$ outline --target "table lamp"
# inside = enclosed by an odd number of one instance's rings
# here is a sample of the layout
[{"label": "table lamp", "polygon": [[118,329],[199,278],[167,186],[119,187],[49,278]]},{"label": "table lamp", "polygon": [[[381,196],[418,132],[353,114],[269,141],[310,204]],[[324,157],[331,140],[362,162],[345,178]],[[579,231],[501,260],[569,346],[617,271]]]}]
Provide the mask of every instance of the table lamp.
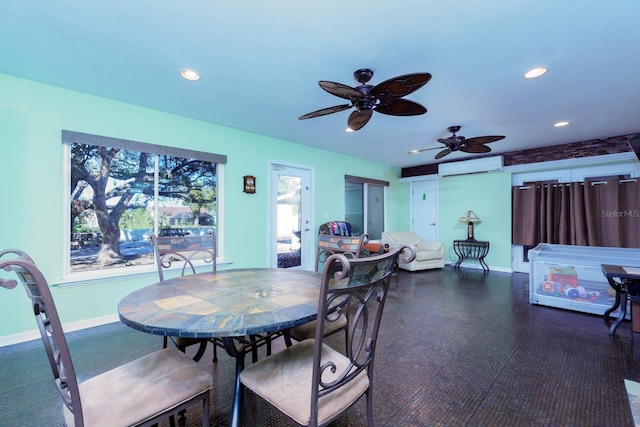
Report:
[{"label": "table lamp", "polygon": [[460,222],[464,222],[468,224],[468,235],[467,240],[475,240],[474,235],[474,223],[482,222],[480,220],[472,210],[468,210],[459,220]]}]

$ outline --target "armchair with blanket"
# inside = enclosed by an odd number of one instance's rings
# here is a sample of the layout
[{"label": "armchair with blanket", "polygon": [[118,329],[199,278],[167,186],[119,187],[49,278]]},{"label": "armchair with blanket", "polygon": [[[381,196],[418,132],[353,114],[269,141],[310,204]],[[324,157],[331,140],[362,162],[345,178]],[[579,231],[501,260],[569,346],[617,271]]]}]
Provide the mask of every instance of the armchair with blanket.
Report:
[{"label": "armchair with blanket", "polygon": [[445,264],[444,253],[444,244],[441,242],[428,242],[423,240],[417,233],[409,231],[395,231],[393,232],[387,231],[382,233],[381,238],[382,244],[387,244],[392,248],[403,245],[407,245],[413,247],[416,252],[415,258],[411,263],[405,264],[400,263],[399,268],[411,271],[430,269],[443,268]]}]

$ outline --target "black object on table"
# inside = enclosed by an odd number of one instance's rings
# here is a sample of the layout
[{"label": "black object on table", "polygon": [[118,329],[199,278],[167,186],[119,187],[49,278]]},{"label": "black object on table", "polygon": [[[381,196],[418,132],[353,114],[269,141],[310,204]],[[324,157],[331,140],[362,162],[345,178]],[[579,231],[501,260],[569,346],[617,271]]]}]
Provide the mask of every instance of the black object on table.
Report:
[{"label": "black object on table", "polygon": [[484,259],[488,253],[489,249],[489,241],[480,241],[473,239],[468,239],[466,240],[454,240],[453,248],[458,258],[454,268],[459,268],[462,262],[466,260],[474,260],[479,262],[484,271],[488,272],[489,268]]},{"label": "black object on table", "polygon": [[604,316],[605,321],[609,326],[609,315],[619,307],[620,307],[618,318],[610,326],[609,335],[614,335],[617,328],[622,322],[626,316],[627,308],[627,301],[640,302],[640,267],[628,267],[616,265],[602,264],[602,270],[610,285],[615,291],[615,301],[612,307],[605,311]]}]

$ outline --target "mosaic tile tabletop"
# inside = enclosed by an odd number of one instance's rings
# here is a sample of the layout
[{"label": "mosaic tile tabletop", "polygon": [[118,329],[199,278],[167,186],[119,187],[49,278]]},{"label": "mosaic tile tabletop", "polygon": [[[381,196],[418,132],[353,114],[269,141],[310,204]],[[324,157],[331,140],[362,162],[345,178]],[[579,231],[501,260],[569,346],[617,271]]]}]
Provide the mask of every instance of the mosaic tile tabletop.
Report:
[{"label": "mosaic tile tabletop", "polygon": [[132,328],[153,334],[195,338],[226,337],[250,335],[276,331],[300,325],[316,318],[321,274],[302,270],[278,269],[238,269],[193,275],[171,279],[142,288],[126,296],[117,306],[121,321]]}]

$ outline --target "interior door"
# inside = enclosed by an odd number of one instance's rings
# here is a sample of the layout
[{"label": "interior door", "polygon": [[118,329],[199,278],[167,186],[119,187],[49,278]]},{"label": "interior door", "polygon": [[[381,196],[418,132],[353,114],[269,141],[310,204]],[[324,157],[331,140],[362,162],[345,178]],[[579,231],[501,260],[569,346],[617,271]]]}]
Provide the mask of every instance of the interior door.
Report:
[{"label": "interior door", "polygon": [[437,180],[426,180],[422,181],[412,181],[411,188],[412,219],[411,223],[412,231],[416,232],[424,241],[438,241],[438,184]]},{"label": "interior door", "polygon": [[311,216],[312,170],[301,166],[295,166],[278,163],[271,163],[271,215],[270,240],[271,244],[270,259],[270,267],[275,268],[298,268],[312,271],[314,267],[313,259],[315,242],[315,235],[311,229],[312,220]]}]

